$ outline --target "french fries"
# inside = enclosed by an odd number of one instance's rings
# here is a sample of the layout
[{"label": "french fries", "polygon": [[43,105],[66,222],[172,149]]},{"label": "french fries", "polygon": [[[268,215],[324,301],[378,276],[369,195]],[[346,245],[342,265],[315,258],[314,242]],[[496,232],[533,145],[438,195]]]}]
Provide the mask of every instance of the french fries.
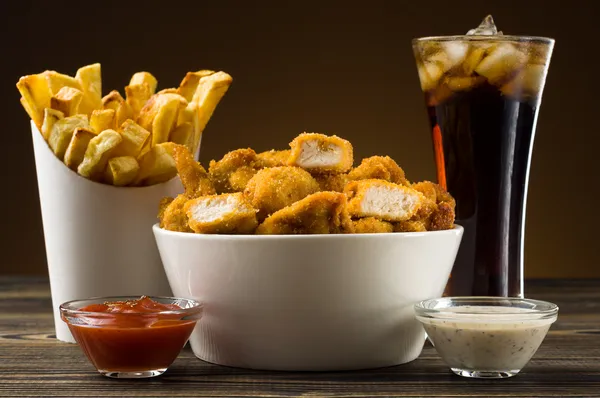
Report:
[{"label": "french fries", "polygon": [[52,151],[68,168],[91,180],[120,187],[153,185],[170,180],[177,174],[172,153],[173,144],[185,145],[193,154],[197,152],[201,135],[214,111],[231,83],[231,76],[223,72],[208,70],[188,72],[178,87],[157,90],[158,81],[150,72],[136,72],[124,89],[125,98],[115,89],[102,97],[101,65],[96,63],[78,68],[74,77],[51,70],[20,78],[16,86],[21,95],[20,102],[31,119],[36,125]]},{"label": "french fries", "polygon": [[78,173],[84,177],[95,179],[100,179],[102,175],[109,158],[110,151],[117,147],[122,141],[122,136],[117,132],[113,130],[105,130],[90,140],[87,147],[83,160],[77,169]]},{"label": "french fries", "polygon": [[89,143],[96,135],[94,132],[82,127],[78,127],[74,131],[64,157],[64,162],[66,166],[75,171],[77,171],[78,166],[82,163]]},{"label": "french fries", "polygon": [[139,165],[135,157],[131,156],[123,156],[119,157],[116,157],[109,159],[107,167],[105,171],[105,176],[106,182],[116,186],[125,186],[130,184],[134,180],[138,173],[139,169]]},{"label": "french fries", "polygon": [[115,125],[115,115],[116,113],[114,109],[97,109],[92,112],[90,120],[90,126],[95,133],[99,133],[105,130],[113,128]]},{"label": "french fries", "polygon": [[51,103],[50,101],[51,108],[62,112],[66,116],[72,116],[78,114],[79,109],[81,102],[83,98],[83,92],[74,88],[65,86],[58,91],[58,93],[51,97]]},{"label": "french fries", "polygon": [[86,115],[76,115],[57,120],[52,127],[48,139],[48,144],[57,157],[62,161],[63,161],[66,152],[76,128],[80,127],[84,128],[88,127],[88,120]]}]

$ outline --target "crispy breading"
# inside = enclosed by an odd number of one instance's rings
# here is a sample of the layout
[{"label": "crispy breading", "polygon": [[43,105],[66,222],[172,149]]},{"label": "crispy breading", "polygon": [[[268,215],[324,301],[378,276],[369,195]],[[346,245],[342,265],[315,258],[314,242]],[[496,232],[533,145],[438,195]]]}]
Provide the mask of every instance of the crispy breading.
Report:
[{"label": "crispy breading", "polygon": [[274,167],[286,166],[292,150],[271,150],[257,154],[257,166],[261,168]]},{"label": "crispy breading", "polygon": [[403,221],[408,220],[415,215],[421,206],[424,198],[423,194],[411,188],[382,180],[370,179],[369,180],[351,181],[346,185],[345,192],[349,199],[348,210],[352,217],[368,217],[372,216],[387,221]]},{"label": "crispy breading", "polygon": [[421,221],[414,221],[410,220],[408,221],[402,221],[394,224],[394,232],[424,232],[428,230],[425,223]]},{"label": "crispy breading", "polygon": [[298,136],[290,143],[291,153],[288,161],[288,165],[301,167],[313,173],[344,173],[351,169],[353,162],[353,148],[350,142],[339,137],[315,133],[303,133]]},{"label": "crispy breading", "polygon": [[212,234],[249,234],[255,231],[258,224],[256,217],[256,210],[247,202],[242,193],[226,194],[205,196],[189,200],[184,206],[184,210],[188,218],[188,226],[197,233]]},{"label": "crispy breading", "polygon": [[[169,231],[186,232],[194,232],[188,225],[188,218],[184,208],[185,204],[190,200],[185,194],[179,194],[174,200],[162,199],[159,209],[160,227]],[[165,210],[161,210],[163,206]]]},{"label": "crispy breading", "polygon": [[452,229],[454,227],[455,215],[454,206],[449,202],[440,202],[437,206],[437,211],[433,213],[431,217],[429,226],[428,230],[433,231]]},{"label": "crispy breading", "polygon": [[214,186],[203,166],[195,160],[192,154],[186,146],[176,144],[172,144],[172,153],[178,173],[184,187],[186,196],[189,198],[194,198],[202,196],[211,195],[216,193]]},{"label": "crispy breading", "polygon": [[318,174],[313,174],[313,176],[319,185],[321,191],[344,192],[345,185],[347,184],[348,180],[347,174],[338,174],[322,173],[324,174],[316,173]]},{"label": "crispy breading", "polygon": [[[247,183],[254,175],[258,171],[258,167],[255,165],[256,161],[256,152],[250,148],[233,150],[228,153],[219,161],[211,160],[209,164],[209,174],[217,193],[230,193],[243,191]],[[245,167],[242,173],[235,176],[232,183],[231,178],[237,170]]]},{"label": "crispy breading", "polygon": [[266,235],[279,234],[326,234],[349,233],[353,233],[353,225],[346,208],[347,200],[344,194],[333,192],[319,192],[308,196],[297,202],[276,212],[267,218],[256,230],[256,234]]},{"label": "crispy breading", "polygon": [[252,206],[258,210],[257,217],[260,222],[268,216],[279,210],[296,202],[311,194],[315,193],[319,191],[319,185],[311,175],[306,171],[297,167],[285,166],[281,167],[266,168],[259,171],[249,180],[244,191],[244,195]]},{"label": "crispy breading", "polygon": [[406,186],[410,185],[402,168],[392,159],[388,156],[373,156],[368,158],[363,159],[360,165],[353,169],[348,174],[348,179],[352,180],[379,179]]},{"label": "crispy breading", "polygon": [[353,219],[354,233],[389,233],[393,232],[394,228],[392,223],[380,220],[374,217],[367,217],[356,220]]}]

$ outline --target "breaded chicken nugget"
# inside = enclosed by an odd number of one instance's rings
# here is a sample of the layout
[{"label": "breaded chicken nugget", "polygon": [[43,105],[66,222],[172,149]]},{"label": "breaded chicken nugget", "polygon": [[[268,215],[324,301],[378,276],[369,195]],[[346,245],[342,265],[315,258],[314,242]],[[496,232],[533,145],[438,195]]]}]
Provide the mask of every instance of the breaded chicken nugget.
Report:
[{"label": "breaded chicken nugget", "polygon": [[[183,206],[189,201],[189,197],[185,194],[180,194],[166,206],[162,212],[159,211],[160,225],[161,228],[171,231],[184,232],[193,232],[188,225],[188,219]],[[168,199],[165,198],[160,202],[164,205]]]},{"label": "breaded chicken nugget", "polygon": [[346,185],[345,192],[349,199],[348,206],[348,211],[352,217],[376,217],[382,220],[395,222],[408,220],[415,215],[421,206],[424,199],[423,194],[411,188],[381,180],[371,179],[366,180],[352,181]]},{"label": "breaded chicken nugget", "polygon": [[185,194],[190,198],[215,194],[216,192],[213,184],[204,168],[199,162],[195,161],[193,156],[186,146],[174,144],[172,152],[176,165],[177,170],[185,190]]},{"label": "breaded chicken nugget", "polygon": [[261,168],[275,167],[286,166],[292,150],[270,150],[257,154],[257,165]]},{"label": "breaded chicken nugget", "polygon": [[228,153],[219,161],[211,160],[209,167],[209,174],[217,193],[226,193],[239,192],[243,191],[247,183],[259,169],[256,164],[257,158],[255,151],[249,148],[232,151]]},{"label": "breaded chicken nugget", "polygon": [[393,159],[388,156],[374,156],[363,159],[360,165],[353,169],[348,174],[348,179],[352,180],[379,179],[402,185],[408,186],[410,185],[403,170]]},{"label": "breaded chicken nugget", "polygon": [[268,235],[271,234],[325,234],[348,233],[354,232],[352,222],[347,212],[346,207],[347,200],[344,194],[333,192],[318,192],[307,197],[291,205],[276,212],[267,218],[256,230],[256,234]]},{"label": "breaded chicken nugget", "polygon": [[420,181],[422,182],[413,183],[411,186],[412,188],[417,190],[424,194],[427,198],[433,201],[437,204],[444,202],[448,202],[454,209],[455,205],[455,200],[441,185],[434,183],[430,181]]},{"label": "breaded chicken nugget", "polygon": [[394,232],[423,232],[427,231],[426,224],[421,221],[414,221],[410,220],[408,221],[402,221],[394,224]]},{"label": "breaded chicken nugget", "polygon": [[211,195],[189,200],[184,206],[185,215],[187,215],[189,227],[196,233],[213,234],[249,234],[253,232],[257,226],[256,211],[245,199],[242,193],[232,193],[234,194]]},{"label": "breaded chicken nugget", "polygon": [[314,179],[319,183],[320,191],[329,191],[338,192],[342,193],[348,180],[347,174],[333,174],[327,173],[321,174],[313,174]]},{"label": "breaded chicken nugget", "polygon": [[297,167],[285,166],[281,167],[266,168],[257,172],[247,184],[244,191],[244,195],[248,201],[254,208],[258,210],[257,217],[260,222],[271,214],[304,198],[309,195],[319,191],[319,185],[311,175],[306,171]]},{"label": "breaded chicken nugget", "polygon": [[353,221],[354,233],[390,233],[394,231],[394,227],[391,223],[384,221],[378,219],[374,217],[366,217],[368,218],[363,218]]},{"label": "breaded chicken nugget", "polygon": [[432,231],[452,229],[454,226],[455,217],[455,213],[454,208],[450,202],[442,202],[437,205],[437,209],[431,217],[429,225],[428,230]]},{"label": "breaded chicken nugget", "polygon": [[313,173],[324,173],[328,172],[343,173],[348,171],[353,166],[353,148],[350,142],[334,135],[330,136],[314,133],[303,133],[298,136],[290,143],[291,153],[288,161],[288,165],[301,167]]}]

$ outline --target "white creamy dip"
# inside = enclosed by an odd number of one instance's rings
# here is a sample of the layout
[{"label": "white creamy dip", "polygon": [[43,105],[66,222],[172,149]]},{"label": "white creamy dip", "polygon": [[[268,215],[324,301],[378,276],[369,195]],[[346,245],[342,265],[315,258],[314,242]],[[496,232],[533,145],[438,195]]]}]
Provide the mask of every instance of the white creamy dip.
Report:
[{"label": "white creamy dip", "polygon": [[548,319],[535,319],[534,311],[522,308],[495,306],[461,306],[445,308],[433,317],[418,316],[438,352],[453,370],[466,370],[488,372],[501,372],[516,373],[524,367],[535,353],[543,340],[552,323],[556,320],[556,316]]}]

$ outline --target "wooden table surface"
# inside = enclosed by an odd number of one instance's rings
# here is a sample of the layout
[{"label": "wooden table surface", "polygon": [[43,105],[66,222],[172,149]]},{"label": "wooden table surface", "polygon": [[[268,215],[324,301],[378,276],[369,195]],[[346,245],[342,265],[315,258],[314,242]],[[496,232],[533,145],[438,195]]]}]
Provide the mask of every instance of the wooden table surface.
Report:
[{"label": "wooden table surface", "polygon": [[357,397],[390,396],[467,396],[475,397],[516,396],[600,397],[600,280],[569,280],[529,281],[526,285],[527,297],[555,302],[560,308],[559,319],[552,327],[546,339],[532,360],[522,373],[510,379],[498,380],[475,380],[462,378],[451,373],[428,343],[418,359],[406,365],[366,371],[313,373],[305,372],[265,372],[223,367],[209,364],[195,358],[188,346],[164,375],[155,379],[133,380],[109,379],[99,375],[85,357],[77,345],[59,342],[54,337],[53,321],[48,279],[0,277],[0,396],[88,397],[93,396],[153,396],[176,397],[207,396],[245,397],[256,396],[280,397],[297,396],[348,396]]}]

